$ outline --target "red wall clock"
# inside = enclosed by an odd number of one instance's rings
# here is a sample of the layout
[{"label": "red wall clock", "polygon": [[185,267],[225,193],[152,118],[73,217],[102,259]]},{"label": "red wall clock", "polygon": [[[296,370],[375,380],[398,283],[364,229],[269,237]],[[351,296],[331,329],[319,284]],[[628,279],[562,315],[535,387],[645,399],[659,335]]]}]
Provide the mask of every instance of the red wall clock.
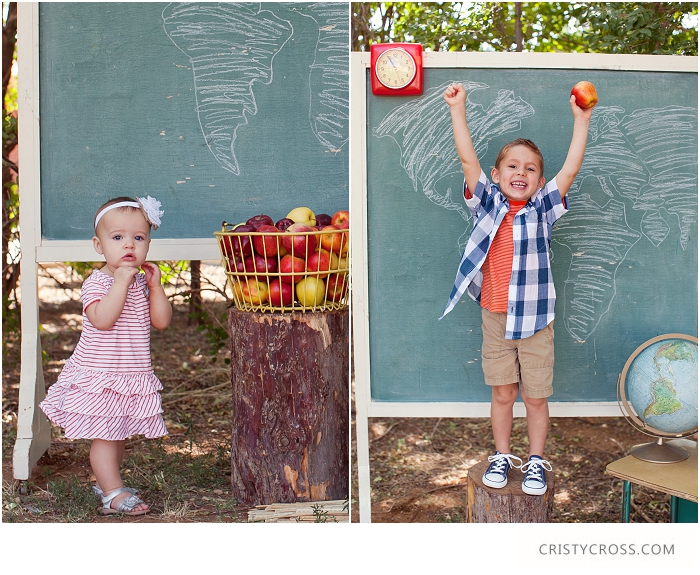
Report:
[{"label": "red wall clock", "polygon": [[413,43],[385,43],[370,45],[371,60],[370,73],[373,94],[394,96],[405,95],[420,95],[423,91],[423,72],[422,45]]}]

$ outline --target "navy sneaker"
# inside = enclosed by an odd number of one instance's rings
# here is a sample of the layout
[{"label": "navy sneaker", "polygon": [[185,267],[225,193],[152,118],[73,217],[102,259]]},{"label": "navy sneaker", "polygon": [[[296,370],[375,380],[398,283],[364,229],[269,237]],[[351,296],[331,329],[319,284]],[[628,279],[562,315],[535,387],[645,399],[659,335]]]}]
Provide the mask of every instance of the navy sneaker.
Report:
[{"label": "navy sneaker", "polygon": [[[511,467],[521,468],[522,464],[522,460],[516,456],[509,454],[502,454],[496,450],[494,455],[487,457],[490,464],[482,478],[482,482],[487,486],[494,488],[502,488],[506,486],[508,473]],[[520,462],[516,464],[513,460]]]},{"label": "navy sneaker", "polygon": [[531,495],[543,495],[547,490],[546,474],[544,470],[552,471],[552,467],[549,462],[536,455],[529,456],[529,461],[520,468],[525,474],[522,484],[522,489],[524,493]]}]

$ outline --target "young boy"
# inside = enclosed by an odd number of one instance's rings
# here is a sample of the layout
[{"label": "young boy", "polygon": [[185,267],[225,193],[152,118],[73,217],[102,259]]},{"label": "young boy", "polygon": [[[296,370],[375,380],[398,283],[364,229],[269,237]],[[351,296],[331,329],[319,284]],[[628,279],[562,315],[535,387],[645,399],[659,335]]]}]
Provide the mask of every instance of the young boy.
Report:
[{"label": "young boy", "polygon": [[[465,291],[482,306],[483,337],[482,362],[486,385],[492,386],[491,421],[496,450],[482,481],[490,487],[501,488],[507,484],[507,475],[512,465],[525,473],[521,489],[527,494],[542,495],[547,489],[545,469],[551,471],[551,464],[543,458],[549,423],[548,398],[553,392],[552,384],[554,359],[553,330],[555,293],[550,266],[551,229],[555,221],[568,210],[567,193],[582,165],[592,109],[582,110],[571,95],[570,104],[574,119],[573,135],[564,165],[554,179],[545,185],[542,154],[534,143],[525,139],[518,139],[506,145],[499,153],[491,173],[492,185],[482,170],[473,145],[466,118],[466,92],[462,84],[453,84],[444,91],[444,98],[450,109],[455,142],[465,177],[464,194],[475,223],[459,267],[454,288],[442,317],[452,309]],[[527,463],[509,452],[514,406],[519,389],[526,408],[529,444],[529,458]]]}]

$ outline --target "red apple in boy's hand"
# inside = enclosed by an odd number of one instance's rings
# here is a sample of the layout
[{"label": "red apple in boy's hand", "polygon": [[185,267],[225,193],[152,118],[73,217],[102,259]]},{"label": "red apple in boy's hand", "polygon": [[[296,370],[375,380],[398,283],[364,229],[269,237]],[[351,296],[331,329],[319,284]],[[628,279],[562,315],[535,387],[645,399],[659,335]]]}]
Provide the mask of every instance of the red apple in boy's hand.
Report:
[{"label": "red apple in boy's hand", "polygon": [[253,245],[256,252],[261,255],[268,258],[277,255],[279,248],[278,235],[280,232],[276,226],[264,224],[257,228],[257,232],[267,234],[263,236],[253,236]]},{"label": "red apple in boy's hand", "polygon": [[288,306],[292,304],[294,299],[294,287],[289,283],[282,282],[279,278],[276,278],[270,282],[268,299],[273,306],[280,307]]},{"label": "red apple in boy's hand", "polygon": [[574,85],[570,94],[575,96],[577,106],[582,109],[586,110],[595,106],[598,102],[598,96],[594,85],[587,81],[581,81]]},{"label": "red apple in boy's hand", "polygon": [[332,217],[331,222],[332,225],[336,225],[340,228],[349,229],[349,212],[346,210],[341,210],[336,212]]}]

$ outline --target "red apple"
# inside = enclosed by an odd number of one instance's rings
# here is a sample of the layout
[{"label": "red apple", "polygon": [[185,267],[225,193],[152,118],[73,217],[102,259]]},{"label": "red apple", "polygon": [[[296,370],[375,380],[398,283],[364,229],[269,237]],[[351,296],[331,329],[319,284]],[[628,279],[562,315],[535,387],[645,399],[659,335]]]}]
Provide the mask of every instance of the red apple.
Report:
[{"label": "red apple", "polygon": [[234,293],[238,298],[254,305],[259,305],[267,301],[269,295],[269,291],[266,283],[250,278],[236,281],[234,285]]},{"label": "red apple", "polygon": [[269,301],[273,306],[280,307],[290,306],[294,300],[294,289],[292,285],[288,283],[283,282],[278,278],[276,278],[270,282],[269,291]]},{"label": "red apple", "polygon": [[[265,258],[258,254],[254,254],[254,255],[245,259],[243,263],[244,271],[247,273],[273,273],[277,272],[278,266],[277,258]],[[265,281],[266,275],[254,276],[258,281]]]},{"label": "red apple", "polygon": [[263,225],[274,225],[274,221],[267,215],[263,214],[259,214],[250,218],[245,223],[252,226],[256,229]]},{"label": "red apple", "polygon": [[321,250],[315,252],[308,257],[306,263],[306,271],[309,272],[314,273],[315,277],[324,278],[329,275],[327,273],[316,273],[319,272],[328,272],[331,268],[331,262],[330,253],[325,250]]},{"label": "red apple", "polygon": [[308,233],[313,231],[313,228],[305,224],[293,224],[281,235],[282,244],[289,254],[306,259],[307,254],[313,253],[316,249],[318,240],[316,236]]},{"label": "red apple", "polygon": [[291,254],[287,254],[280,260],[279,270],[282,275],[280,279],[285,283],[289,284],[296,283],[302,279],[306,270],[306,265],[304,259],[292,256]]},{"label": "red apple", "polygon": [[349,229],[349,212],[346,210],[336,211],[331,220],[331,224],[339,227],[340,228]]},{"label": "red apple", "polygon": [[245,271],[244,264],[244,260],[239,259],[235,257],[227,257],[226,258],[228,266],[228,270],[226,271],[237,273],[241,273]]},{"label": "red apple", "polygon": [[347,234],[331,231],[341,229],[339,226],[331,224],[323,227],[321,231],[327,232],[320,235],[320,241],[322,248],[330,252],[340,253],[341,246],[343,241],[343,235]]},{"label": "red apple", "polygon": [[347,282],[345,276],[341,274],[331,274],[327,280],[327,288],[326,299],[333,301],[339,301],[347,294]]},{"label": "red apple", "polygon": [[264,224],[257,228],[257,232],[267,234],[263,236],[256,235],[252,236],[254,249],[259,254],[265,257],[269,258],[277,255],[279,250],[279,242],[278,235],[280,232],[276,226]]},{"label": "red apple", "polygon": [[222,236],[222,243],[225,254],[229,257],[235,257],[242,260],[244,258],[252,254],[252,246],[250,241],[250,237],[247,232],[255,231],[255,227],[244,224],[238,226],[232,230],[235,235]]},{"label": "red apple", "polygon": [[279,220],[279,221],[275,223],[275,227],[280,231],[286,231],[287,228],[295,223],[292,219],[288,218],[283,218]]},{"label": "red apple", "polygon": [[317,214],[316,217],[316,224],[319,228],[323,228],[323,227],[331,224],[332,217],[327,214],[323,213],[321,214]]},{"label": "red apple", "polygon": [[598,102],[598,96],[594,85],[587,81],[581,81],[574,85],[570,94],[575,96],[577,106],[582,109],[586,110],[595,106]]}]

